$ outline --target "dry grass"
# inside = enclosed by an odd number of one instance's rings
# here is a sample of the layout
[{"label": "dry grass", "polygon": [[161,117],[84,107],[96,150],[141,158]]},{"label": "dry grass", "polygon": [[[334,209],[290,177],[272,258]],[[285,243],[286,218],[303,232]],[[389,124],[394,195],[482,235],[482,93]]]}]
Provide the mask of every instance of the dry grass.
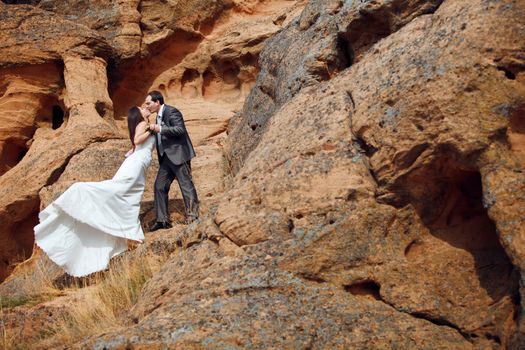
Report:
[{"label": "dry grass", "polygon": [[4,297],[0,297],[0,306],[6,308],[10,308],[23,305],[34,305],[50,299],[65,294],[55,286],[53,280],[53,275],[49,273],[50,269],[54,266],[48,259],[41,259],[38,255],[34,255],[29,259],[17,265],[13,272],[12,276],[16,276],[16,295],[11,298]]},{"label": "dry grass", "polygon": [[[66,297],[53,300],[53,304],[64,303],[60,308],[60,312],[54,312],[54,322],[45,329],[41,329],[39,334],[32,339],[28,339],[14,346],[13,341],[17,338],[8,327],[4,327],[3,318],[0,318],[0,348],[5,350],[32,348],[40,349],[45,348],[53,348],[77,343],[84,339],[125,325],[129,322],[125,316],[137,301],[141,290],[146,281],[159,269],[166,258],[157,256],[137,256],[131,257],[126,254],[114,260],[108,271],[98,273],[88,278],[78,280],[76,284],[61,292]],[[39,281],[45,285],[45,281]]]},{"label": "dry grass", "polygon": [[160,267],[159,259],[150,257],[130,258],[126,255],[115,261],[107,272],[95,274],[89,284],[96,284],[91,288],[86,288],[82,301],[76,304],[50,328],[50,333],[54,335],[53,340],[63,344],[72,344],[90,336],[123,326],[125,322],[123,317],[137,301],[140,291],[145,283]]},{"label": "dry grass", "polygon": [[3,309],[0,309],[0,349],[8,350],[15,349],[14,340],[15,342],[16,335],[12,333],[12,331],[6,326],[4,317],[4,313]]},{"label": "dry grass", "polygon": [[0,298],[0,349],[9,350],[31,349],[31,342],[24,343],[24,341],[21,337],[19,329],[10,324],[8,313],[17,312],[12,310],[19,307],[26,309],[65,294],[54,286],[50,275],[46,272],[48,268],[45,261],[33,257],[18,265],[15,269],[17,276],[24,276],[24,278],[20,278],[21,282],[17,287],[17,295],[10,297],[4,296]]}]

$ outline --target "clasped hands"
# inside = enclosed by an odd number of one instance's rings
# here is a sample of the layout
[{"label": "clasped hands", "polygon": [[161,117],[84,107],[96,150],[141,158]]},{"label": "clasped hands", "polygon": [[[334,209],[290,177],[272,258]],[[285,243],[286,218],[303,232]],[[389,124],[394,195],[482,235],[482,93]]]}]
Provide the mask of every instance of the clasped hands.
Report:
[{"label": "clasped hands", "polygon": [[151,133],[159,133],[160,131],[160,126],[156,124],[149,124],[146,129],[148,131]]}]

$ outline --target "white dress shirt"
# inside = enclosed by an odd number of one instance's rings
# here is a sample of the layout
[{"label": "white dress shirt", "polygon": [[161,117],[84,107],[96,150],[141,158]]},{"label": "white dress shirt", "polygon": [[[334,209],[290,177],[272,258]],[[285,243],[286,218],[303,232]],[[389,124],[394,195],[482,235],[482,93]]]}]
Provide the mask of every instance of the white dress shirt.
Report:
[{"label": "white dress shirt", "polygon": [[158,126],[159,124],[159,131],[156,135],[157,140],[160,154],[163,155],[164,151],[162,146],[161,137],[161,131],[162,125],[161,127],[162,119],[162,114],[165,108],[165,107],[164,103],[160,108],[157,114],[156,123]]}]

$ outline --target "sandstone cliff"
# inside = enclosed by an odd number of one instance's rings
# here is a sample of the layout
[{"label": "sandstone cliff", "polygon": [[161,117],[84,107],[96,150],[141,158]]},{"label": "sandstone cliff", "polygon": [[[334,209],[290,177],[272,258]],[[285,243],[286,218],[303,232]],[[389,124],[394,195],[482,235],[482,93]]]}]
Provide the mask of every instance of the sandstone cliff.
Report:
[{"label": "sandstone cliff", "polygon": [[[55,322],[52,316],[82,304],[81,290],[69,292],[73,283],[32,248],[32,230],[38,211],[75,181],[96,181],[112,176],[127,148],[123,120],[128,106],[139,103],[149,88],[157,88],[182,109],[199,154],[195,161],[195,181],[204,206],[200,223],[145,236],[148,243],[127,253],[132,262],[152,255],[160,263],[129,310],[125,309],[108,329],[83,335],[75,347],[152,349],[161,348],[521,349],[525,347],[525,188],[525,3],[517,0],[310,1],[260,0],[185,1],[53,2],[42,0],[0,6],[3,22],[0,86],[2,107],[0,200],[2,279],[12,272],[13,263],[29,258],[0,287],[2,298],[32,294],[43,265],[53,283],[52,288],[66,294],[49,301],[8,309],[3,317],[15,340],[34,337],[41,348],[61,346],[59,338],[35,336],[43,324]],[[142,220],[151,220],[152,189],[143,196]],[[180,195],[172,190],[173,219],[181,215]],[[154,166],[147,182],[153,183]]]}]

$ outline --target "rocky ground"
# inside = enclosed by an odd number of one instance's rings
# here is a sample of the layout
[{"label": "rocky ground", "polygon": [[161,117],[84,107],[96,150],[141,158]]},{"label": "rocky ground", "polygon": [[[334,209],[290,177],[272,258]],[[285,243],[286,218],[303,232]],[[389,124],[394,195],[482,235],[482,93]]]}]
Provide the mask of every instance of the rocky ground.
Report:
[{"label": "rocky ground", "polygon": [[[178,348],[259,349],[524,349],[525,193],[525,34],[525,3],[515,0],[346,1],[218,0],[155,3],[150,1],[94,2],[82,18],[70,5],[85,6],[84,2],[31,1],[29,5],[1,5],[3,38],[0,85],[3,124],[0,128],[1,175],[0,180],[0,251],[3,263],[0,296],[5,299],[33,297],[33,303],[2,310],[2,323],[15,343],[32,337],[39,348],[152,349]],[[138,104],[149,89],[159,89],[183,112],[198,154],[192,166],[202,205],[201,221],[146,235],[146,243],[126,253],[132,261],[152,256],[160,265],[146,282],[135,302],[112,326],[84,336],[72,346],[41,332],[43,324],[53,323],[67,308],[82,308],[86,288],[78,288],[33,247],[32,230],[38,211],[75,181],[98,181],[112,176],[127,149],[124,117],[130,105]],[[145,224],[151,220],[154,165],[149,173],[141,217]],[[176,188],[171,192],[172,219],[181,218],[182,202]],[[52,286],[41,282],[43,269]]]}]

